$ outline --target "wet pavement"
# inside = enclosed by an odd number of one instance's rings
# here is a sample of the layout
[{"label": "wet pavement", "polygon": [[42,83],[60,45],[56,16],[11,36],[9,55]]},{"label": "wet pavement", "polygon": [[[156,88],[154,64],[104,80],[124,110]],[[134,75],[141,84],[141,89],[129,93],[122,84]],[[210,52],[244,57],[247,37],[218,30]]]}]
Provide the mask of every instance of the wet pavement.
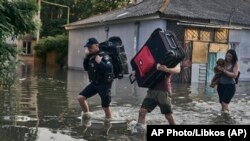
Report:
[{"label": "wet pavement", "polygon": [[[95,117],[92,121],[92,125],[87,129],[81,125],[81,110],[76,98],[78,94],[88,83],[88,75],[82,71],[72,70],[42,69],[33,69],[31,65],[21,66],[18,72],[18,77],[16,86],[10,90],[0,88],[0,139],[4,141],[81,141],[89,140],[94,141],[104,140],[115,141],[141,141],[146,140],[145,135],[135,133],[133,129],[137,118],[140,105],[145,95],[147,90],[142,88],[138,88],[136,84],[131,85],[127,77],[119,80],[115,80],[112,90],[112,100],[111,107],[114,117],[114,121],[109,125],[104,124],[103,118],[104,114],[100,105],[100,99],[98,95],[89,99],[90,110]],[[217,124],[224,125],[250,125],[250,91],[249,82],[239,82],[235,96],[232,100],[230,107],[231,112],[230,115],[222,115],[220,111],[220,106],[216,90],[209,87],[203,84],[173,84],[173,109],[177,124],[186,125],[197,125],[204,124],[213,125]],[[147,124],[168,124],[163,115],[161,115],[158,106],[152,113],[148,114],[147,119]]]}]

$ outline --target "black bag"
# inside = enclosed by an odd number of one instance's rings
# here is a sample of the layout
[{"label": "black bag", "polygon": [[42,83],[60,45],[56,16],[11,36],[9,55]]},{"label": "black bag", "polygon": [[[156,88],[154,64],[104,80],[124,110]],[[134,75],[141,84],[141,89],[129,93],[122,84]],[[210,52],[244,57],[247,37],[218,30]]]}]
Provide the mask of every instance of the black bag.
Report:
[{"label": "black bag", "polygon": [[129,73],[128,68],[127,57],[125,51],[125,49],[120,38],[121,37],[114,36],[112,37],[111,37],[106,41],[99,44],[100,49],[109,55],[112,59],[113,68],[114,72],[114,78],[118,78],[119,79],[123,78],[123,75]]},{"label": "black bag", "polygon": [[238,84],[238,82],[240,75],[240,71],[238,71],[238,74],[236,78],[235,79],[235,84]]},{"label": "black bag", "polygon": [[[158,28],[151,34],[151,35],[144,45],[136,55],[132,58],[131,62],[130,62],[132,67],[135,72],[136,79],[138,84],[138,86],[143,87],[150,88],[154,86],[157,82],[162,81],[160,80],[164,78],[165,73],[156,69],[156,64],[158,63],[163,64],[170,68],[174,67],[184,59],[185,55],[184,50],[183,52],[182,46],[179,45],[177,38],[173,32],[169,31],[163,31],[162,29]],[[133,82],[134,81],[130,79],[132,84]]]}]

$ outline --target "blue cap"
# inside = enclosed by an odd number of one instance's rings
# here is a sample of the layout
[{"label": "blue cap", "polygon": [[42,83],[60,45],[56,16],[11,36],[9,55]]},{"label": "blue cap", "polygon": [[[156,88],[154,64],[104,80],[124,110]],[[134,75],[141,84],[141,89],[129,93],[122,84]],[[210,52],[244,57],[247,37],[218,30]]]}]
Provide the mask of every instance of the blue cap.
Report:
[{"label": "blue cap", "polygon": [[88,42],[83,46],[86,47],[90,47],[94,44],[98,44],[98,41],[94,38],[90,38],[86,41]]}]

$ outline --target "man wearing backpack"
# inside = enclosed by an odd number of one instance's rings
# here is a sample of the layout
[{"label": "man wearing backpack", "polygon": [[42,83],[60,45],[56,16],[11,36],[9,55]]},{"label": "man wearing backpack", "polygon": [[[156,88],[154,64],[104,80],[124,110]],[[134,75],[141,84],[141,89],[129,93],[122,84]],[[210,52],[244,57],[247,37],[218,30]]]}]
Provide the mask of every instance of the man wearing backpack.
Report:
[{"label": "man wearing backpack", "polygon": [[102,108],[103,108],[105,115],[106,120],[110,120],[112,116],[110,108],[111,96],[111,88],[113,80],[113,67],[110,56],[108,55],[104,52],[100,50],[98,41],[94,38],[89,38],[85,46],[83,47],[86,47],[85,52],[85,58],[83,64],[85,70],[88,71],[89,81],[90,79],[90,84],[85,87],[80,93],[78,97],[78,100],[83,112],[82,115],[82,121],[85,126],[89,126],[91,125],[90,121],[91,115],[89,111],[89,107],[87,103],[87,99],[97,94],[98,93],[101,99]]}]

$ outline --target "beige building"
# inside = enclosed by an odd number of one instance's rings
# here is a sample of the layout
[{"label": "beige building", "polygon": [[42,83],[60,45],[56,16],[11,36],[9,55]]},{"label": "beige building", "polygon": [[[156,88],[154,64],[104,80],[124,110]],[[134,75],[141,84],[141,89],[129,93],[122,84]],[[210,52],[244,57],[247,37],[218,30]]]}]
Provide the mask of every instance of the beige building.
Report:
[{"label": "beige building", "polygon": [[33,64],[34,60],[34,56],[35,52],[34,47],[36,43],[36,38],[29,34],[27,34],[22,37],[17,39],[17,47],[19,52],[18,55],[18,59],[21,60],[26,63]]}]

